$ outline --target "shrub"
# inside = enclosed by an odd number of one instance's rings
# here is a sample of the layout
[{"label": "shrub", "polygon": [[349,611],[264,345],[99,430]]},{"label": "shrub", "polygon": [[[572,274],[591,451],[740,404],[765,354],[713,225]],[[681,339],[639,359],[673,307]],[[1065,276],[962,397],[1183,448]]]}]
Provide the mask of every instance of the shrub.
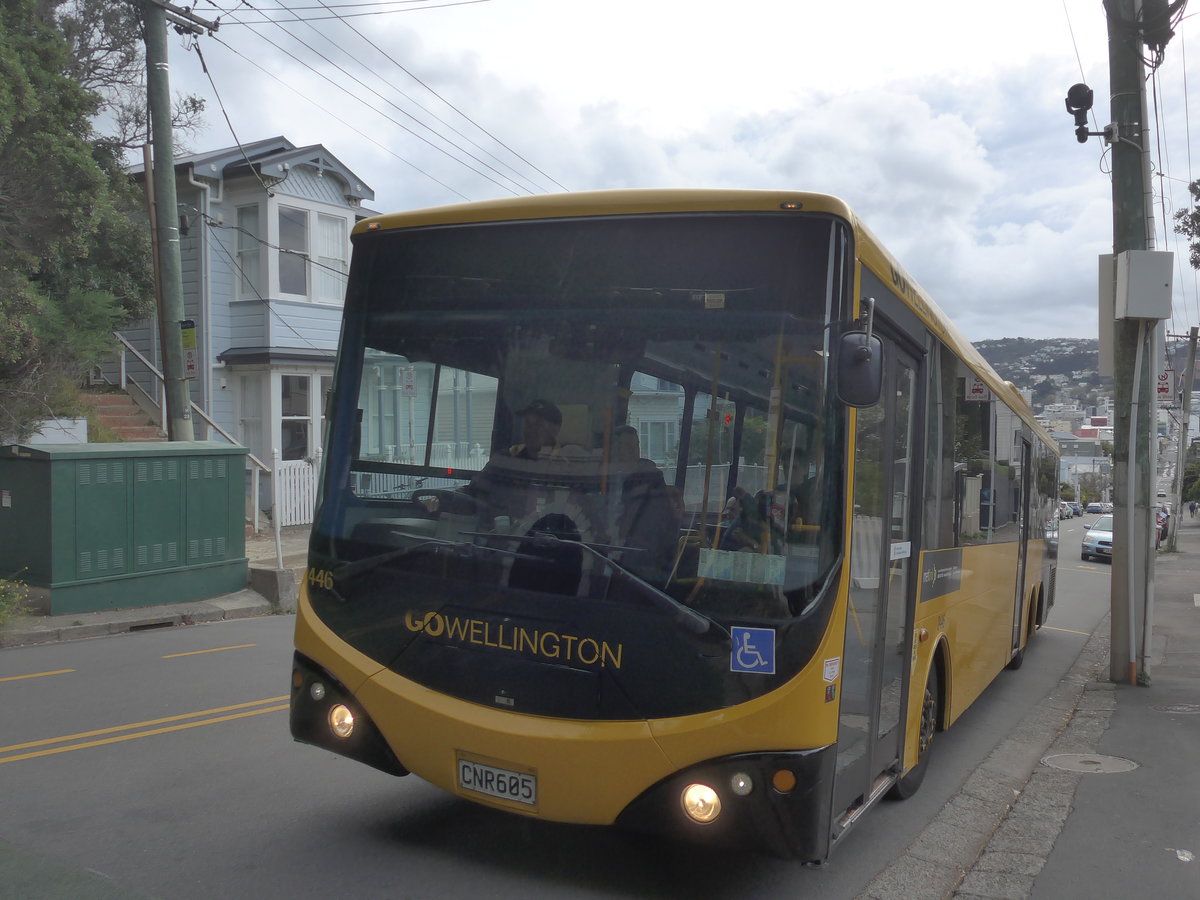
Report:
[{"label": "shrub", "polygon": [[13,617],[28,613],[27,603],[29,595],[29,590],[27,585],[18,580],[0,579],[0,628],[4,627]]}]

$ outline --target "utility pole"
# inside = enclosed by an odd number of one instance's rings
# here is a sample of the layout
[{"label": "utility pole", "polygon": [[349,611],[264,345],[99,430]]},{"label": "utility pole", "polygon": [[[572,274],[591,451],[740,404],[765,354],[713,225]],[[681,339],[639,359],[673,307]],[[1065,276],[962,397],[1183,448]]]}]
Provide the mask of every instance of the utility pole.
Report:
[{"label": "utility pole", "polygon": [[[1132,318],[1117,318],[1113,324],[1113,369],[1115,384],[1116,426],[1114,430],[1114,550],[1111,581],[1111,622],[1110,677],[1114,682],[1149,683],[1145,654],[1153,580],[1155,523],[1150,510],[1154,468],[1150,455],[1152,409],[1156,404],[1151,373],[1152,320]],[[1114,262],[1126,251],[1144,251],[1152,248],[1152,219],[1147,213],[1147,155],[1148,125],[1145,112],[1142,0],[1106,0],[1104,7],[1108,18],[1111,124],[1105,132],[1112,149],[1113,244]]]},{"label": "utility pole", "polygon": [[1168,549],[1173,552],[1177,547],[1177,530],[1183,507],[1182,491],[1183,487],[1183,474],[1189,437],[1192,391],[1194,381],[1197,350],[1197,341],[1200,334],[1200,327],[1191,326],[1189,336],[1189,347],[1187,360],[1181,384],[1181,395],[1182,419],[1177,436],[1176,463],[1172,489],[1172,498],[1173,502],[1169,533]]},{"label": "utility pole", "polygon": [[198,32],[215,30],[217,25],[197,18],[189,12],[155,0],[142,0],[143,23],[146,54],[148,103],[153,149],[153,171],[145,174],[153,183],[160,305],[159,311],[166,407],[162,415],[169,440],[190,441],[194,436],[190,407],[190,393],[184,370],[183,336],[184,308],[178,222],[178,204],[175,179],[167,39],[168,18],[176,27]]}]

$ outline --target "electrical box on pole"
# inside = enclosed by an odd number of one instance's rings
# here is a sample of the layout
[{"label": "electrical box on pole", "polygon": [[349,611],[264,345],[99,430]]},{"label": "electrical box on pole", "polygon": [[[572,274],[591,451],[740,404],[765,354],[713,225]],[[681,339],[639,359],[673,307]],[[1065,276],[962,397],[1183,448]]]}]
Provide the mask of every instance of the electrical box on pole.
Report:
[{"label": "electrical box on pole", "polygon": [[1173,253],[1167,251],[1127,250],[1116,255],[1116,266],[1115,319],[1163,320],[1170,318],[1172,313]]}]

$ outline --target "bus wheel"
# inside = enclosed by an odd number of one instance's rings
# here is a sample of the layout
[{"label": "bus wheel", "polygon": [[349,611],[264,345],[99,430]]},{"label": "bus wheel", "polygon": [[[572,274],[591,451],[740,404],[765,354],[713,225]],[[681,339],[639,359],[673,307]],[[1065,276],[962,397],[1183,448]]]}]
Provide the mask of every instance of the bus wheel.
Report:
[{"label": "bus wheel", "polygon": [[939,681],[936,661],[930,671],[924,693],[919,729],[918,744],[918,759],[916,765],[898,780],[886,796],[890,800],[904,800],[916,793],[922,783],[928,768],[933,739],[937,728],[938,714]]},{"label": "bus wheel", "polygon": [[1010,660],[1006,666],[1006,669],[1013,671],[1020,669],[1023,664],[1025,652],[1025,648],[1023,645]]},{"label": "bus wheel", "polygon": [[1026,649],[1036,629],[1037,613],[1037,601],[1036,596],[1031,597],[1030,610],[1030,620],[1025,643],[1010,660],[1006,668],[1013,671],[1020,669],[1023,664]]}]

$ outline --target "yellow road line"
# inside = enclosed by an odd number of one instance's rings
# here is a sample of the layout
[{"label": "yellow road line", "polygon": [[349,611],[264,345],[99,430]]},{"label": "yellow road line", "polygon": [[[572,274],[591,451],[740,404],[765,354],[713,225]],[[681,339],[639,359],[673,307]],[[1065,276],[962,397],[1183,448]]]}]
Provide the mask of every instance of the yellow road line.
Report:
[{"label": "yellow road line", "polygon": [[160,728],[62,747],[52,748],[4,758],[0,758],[0,764],[26,759],[51,755],[131,740],[223,722],[256,715],[288,709],[290,704],[285,704],[237,713],[221,717]]},{"label": "yellow road line", "polygon": [[253,643],[238,645],[177,653],[165,655],[161,658],[167,659],[218,652],[229,650],[255,647],[258,645]]},{"label": "yellow road line", "polygon": [[121,726],[117,726],[64,736],[56,738],[43,739],[4,747],[0,747],[0,754],[13,751],[83,739],[96,736],[151,726],[237,710],[290,699],[286,695],[261,700],[155,719]]},{"label": "yellow road line", "polygon": [[1043,625],[1044,629],[1080,635],[1086,636],[1090,636],[1090,633],[1086,632],[1058,627],[1053,626]]},{"label": "yellow road line", "polygon": [[24,675],[0,677],[0,682],[4,682],[55,675],[71,673],[77,671],[73,669],[62,669],[37,673],[33,673]]}]

